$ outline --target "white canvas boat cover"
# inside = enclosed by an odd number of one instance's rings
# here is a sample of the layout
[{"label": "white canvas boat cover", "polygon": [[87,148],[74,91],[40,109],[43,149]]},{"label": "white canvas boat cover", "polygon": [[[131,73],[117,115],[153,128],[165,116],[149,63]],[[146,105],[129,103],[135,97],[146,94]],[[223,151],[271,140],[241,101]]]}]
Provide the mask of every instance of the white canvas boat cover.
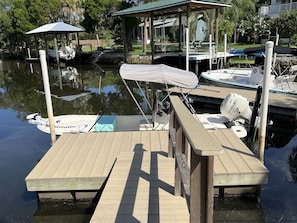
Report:
[{"label": "white canvas boat cover", "polygon": [[171,85],[184,88],[190,88],[192,89],[196,87],[198,83],[198,79],[195,73],[168,66],[163,64],[151,64],[147,65],[141,64],[123,64],[120,68],[120,74],[122,79],[138,81],[141,81],[157,83]]},{"label": "white canvas boat cover", "polygon": [[85,30],[62,22],[56,22],[54,23],[46,24],[30,31],[26,33],[28,35],[33,34],[48,33],[46,34],[53,33],[69,33],[82,32]]}]

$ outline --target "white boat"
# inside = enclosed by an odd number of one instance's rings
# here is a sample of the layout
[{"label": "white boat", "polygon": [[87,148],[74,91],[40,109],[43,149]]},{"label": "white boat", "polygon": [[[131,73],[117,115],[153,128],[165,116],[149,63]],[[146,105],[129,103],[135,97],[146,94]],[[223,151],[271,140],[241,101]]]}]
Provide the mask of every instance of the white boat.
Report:
[{"label": "white boat", "polygon": [[[142,115],[98,115],[66,115],[54,116],[54,127],[56,136],[65,133],[84,133],[94,131],[100,132],[103,131],[113,131],[136,130],[153,130],[168,129],[168,125],[169,121],[168,116],[162,109],[166,103],[165,101],[168,97],[166,96],[163,102],[155,103],[161,105],[154,109],[145,96],[146,95],[141,87],[141,84],[137,81],[144,82],[152,82],[166,85],[172,85],[185,88],[194,88],[198,82],[198,78],[193,72],[189,72],[164,65],[133,65],[123,64],[120,69],[120,74],[123,81],[128,90],[140,111]],[[136,98],[127,84],[127,80],[132,80],[138,82],[137,86],[139,87],[140,91],[152,113],[152,115],[146,115]],[[34,124],[43,132],[50,133],[50,127],[48,118],[42,118],[38,112],[27,116],[29,123]]]},{"label": "white boat", "polygon": [[58,57],[57,56],[57,52],[59,57],[59,59],[70,60],[74,59],[76,54],[75,50],[71,47],[73,46],[66,46],[64,47],[60,47],[58,50],[58,52],[54,49],[48,49],[48,53],[49,57],[54,58]]},{"label": "white boat", "polygon": [[[168,120],[163,121],[166,124],[159,123],[155,123],[155,127],[151,124],[147,124],[145,120],[142,115],[84,115],[61,115],[59,116],[54,116],[54,126],[56,135],[61,135],[65,133],[74,133],[101,132],[126,131],[146,130],[161,129],[168,129]],[[36,125],[38,129],[46,133],[50,134],[50,127],[48,118],[42,118],[39,113],[35,113],[27,116],[29,123]],[[151,116],[147,116],[148,120],[152,121],[151,120]],[[159,118],[166,118],[165,116]]]},{"label": "white boat", "polygon": [[[64,133],[78,133],[112,131],[139,130],[164,130],[169,128],[169,101],[168,101],[170,93],[168,86],[175,86],[181,88],[181,97],[183,101],[188,100],[187,96],[183,94],[182,88],[187,88],[194,89],[198,83],[198,78],[193,72],[189,72],[164,65],[155,65],[123,64],[120,69],[120,75],[126,87],[140,111],[142,115],[63,115],[54,117],[54,122],[55,134],[60,135]],[[191,107],[190,109],[198,120],[200,120],[206,129],[232,128],[238,137],[243,139],[247,134],[246,128],[243,124],[244,122],[238,121],[240,117],[244,117],[245,119],[249,119],[251,113],[248,107],[248,101],[244,98],[234,94],[226,99],[226,102],[222,104],[221,114],[197,114]],[[154,104],[150,104],[148,99],[143,95],[147,95],[143,91],[140,82],[152,82],[166,85],[166,94],[161,96],[155,97]],[[135,81],[141,93],[144,97],[148,106],[152,111],[152,115],[146,115],[133,93],[127,82],[130,80]],[[49,119],[42,118],[40,114],[36,113],[27,116],[29,123],[34,124],[43,132],[50,133]],[[237,109],[229,109],[230,105]],[[155,92],[160,95],[160,89]],[[189,100],[186,104],[190,105]]]},{"label": "white boat", "polygon": [[[208,83],[216,86],[249,89],[256,90],[258,87],[263,85],[264,75],[264,65],[260,65],[250,68],[234,68],[211,70],[201,73],[200,77],[204,79]],[[297,65],[293,65],[288,68],[288,73],[284,75],[276,73],[274,69],[272,69],[270,77],[270,92],[292,94],[297,94],[297,82],[295,82],[296,77]],[[287,47],[276,46],[273,50],[277,53],[286,54],[291,54],[296,55],[296,49],[294,49]],[[262,47],[258,47],[256,48],[248,48],[243,52],[250,53],[262,52],[265,49]]]},{"label": "white boat", "polygon": [[[264,66],[257,66],[259,67],[249,68],[221,69],[208,71],[206,72],[202,72],[200,76],[208,83],[216,86],[236,88],[250,89],[255,90],[259,87],[263,85],[264,73]],[[285,75],[277,76],[272,73],[270,76],[270,92],[292,94],[297,94],[297,82],[295,82],[297,66],[291,66],[291,74]]]}]

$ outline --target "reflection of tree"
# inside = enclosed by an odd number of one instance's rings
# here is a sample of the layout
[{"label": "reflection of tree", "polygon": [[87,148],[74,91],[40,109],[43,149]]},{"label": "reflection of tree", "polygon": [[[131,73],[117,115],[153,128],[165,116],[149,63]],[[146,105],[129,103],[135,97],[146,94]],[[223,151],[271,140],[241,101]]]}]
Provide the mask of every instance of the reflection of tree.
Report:
[{"label": "reflection of tree", "polygon": [[1,88],[3,89],[3,93],[1,94],[0,107],[3,108],[10,108],[14,110],[19,112],[19,118],[24,119],[25,113],[31,109],[35,110],[34,105],[38,104],[40,101],[33,89],[40,87],[42,83],[39,78],[35,75],[30,75],[29,70],[27,64],[16,61],[3,61],[3,75],[1,75]]},{"label": "reflection of tree", "polygon": [[292,177],[292,178],[294,182],[297,182],[297,147],[293,149],[289,157],[289,162],[290,170]]},{"label": "reflection of tree", "polygon": [[[106,71],[102,74],[102,70],[94,69],[90,66],[83,65],[76,68],[80,73],[82,85],[81,89],[84,91],[88,91],[91,89],[98,89],[100,77],[101,74],[101,88],[111,86],[116,91],[107,92],[90,93],[91,99],[84,97],[79,98],[72,101],[66,101],[52,97],[54,115],[69,114],[96,114],[100,113],[109,114],[138,114],[139,112],[133,100],[124,87],[121,79],[118,74],[118,68],[102,68]],[[43,116],[47,116],[45,97],[40,91],[43,91],[43,83],[39,63],[33,64],[33,69],[34,73],[30,73],[30,68],[28,63],[17,61],[3,61],[3,72],[0,70],[0,108],[8,109],[9,108],[18,112],[18,118],[25,120],[26,115],[31,113],[40,111]],[[137,91],[135,95],[138,101],[142,102],[143,98]],[[65,91],[61,90],[60,94],[66,94],[67,89],[65,87]],[[50,79],[51,89],[53,86],[54,81]],[[131,88],[135,88],[133,84]]]},{"label": "reflection of tree", "polygon": [[[138,114],[140,113],[133,100],[125,88],[124,90],[118,91],[115,93],[110,92],[105,94],[99,94],[95,95],[90,99],[89,103],[93,104],[93,108],[97,113],[102,114],[108,115],[109,114],[124,114],[122,115],[131,114]],[[142,100],[140,95],[135,95],[138,101]]]}]

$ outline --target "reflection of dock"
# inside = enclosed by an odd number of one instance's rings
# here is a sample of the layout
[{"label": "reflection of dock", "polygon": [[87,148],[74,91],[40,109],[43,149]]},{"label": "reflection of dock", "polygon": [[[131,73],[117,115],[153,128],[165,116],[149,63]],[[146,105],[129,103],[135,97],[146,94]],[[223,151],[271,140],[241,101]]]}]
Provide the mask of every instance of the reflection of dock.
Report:
[{"label": "reflection of dock", "polygon": [[[34,191],[38,193],[40,199],[90,199],[96,195],[106,180],[107,182],[96,209],[91,222],[114,222],[115,218],[121,222],[129,222],[133,219],[141,222],[150,219],[169,219],[185,222],[189,221],[189,214],[186,200],[179,196],[174,196],[175,186],[175,159],[168,157],[169,149],[168,131],[126,131],[122,132],[108,132],[81,134],[63,134],[25,179],[28,191]],[[250,186],[256,186],[267,183],[268,171],[265,167],[242,142],[230,130],[219,130],[208,133],[202,126],[198,130],[195,126],[201,126],[197,121],[193,122],[194,118],[181,102],[177,105],[181,108],[176,112],[187,121],[182,123],[189,127],[194,125],[195,129],[189,134],[195,137],[194,143],[204,145],[206,154],[213,154],[214,149],[207,147],[215,141],[222,150],[219,155],[214,155],[214,172],[213,187],[220,187],[220,193],[224,192],[223,188],[240,188]],[[180,143],[176,137],[176,146]],[[208,153],[208,149],[213,152]]]}]

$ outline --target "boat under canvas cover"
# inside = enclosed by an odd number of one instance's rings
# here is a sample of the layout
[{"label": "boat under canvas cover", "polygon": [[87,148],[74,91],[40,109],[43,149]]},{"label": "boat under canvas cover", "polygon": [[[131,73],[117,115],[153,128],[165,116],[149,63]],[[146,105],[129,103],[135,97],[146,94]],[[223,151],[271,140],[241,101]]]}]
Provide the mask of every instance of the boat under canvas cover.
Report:
[{"label": "boat under canvas cover", "polygon": [[198,79],[195,73],[168,66],[163,64],[152,64],[148,65],[140,64],[123,64],[120,68],[120,74],[122,79],[137,81],[140,81],[158,83],[167,85],[171,85],[184,88],[188,88],[192,89],[196,87],[198,83]]},{"label": "boat under canvas cover", "polygon": [[147,104],[153,113],[153,117],[159,111],[158,104],[154,104],[158,107],[155,107],[149,103],[149,101],[146,97],[138,82],[149,82],[153,83],[164,84],[167,92],[167,96],[163,98],[160,104],[163,104],[170,93],[167,86],[175,86],[180,88],[184,88],[193,89],[197,86],[198,82],[198,78],[195,73],[168,66],[163,64],[122,64],[120,68],[119,72],[124,84],[135,103],[145,119],[149,123],[143,110],[126,82],[128,80],[136,82],[139,89],[142,93]]}]

